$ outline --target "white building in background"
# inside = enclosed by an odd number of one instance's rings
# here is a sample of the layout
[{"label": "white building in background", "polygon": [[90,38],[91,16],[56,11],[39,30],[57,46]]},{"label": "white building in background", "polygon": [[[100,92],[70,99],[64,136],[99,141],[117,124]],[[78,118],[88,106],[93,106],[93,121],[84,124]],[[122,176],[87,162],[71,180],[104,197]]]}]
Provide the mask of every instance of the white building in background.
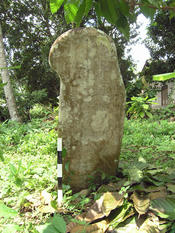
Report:
[{"label": "white building in background", "polygon": [[[156,100],[155,102],[159,104],[152,105],[152,108],[162,108],[168,105],[169,104],[174,103],[175,105],[175,79],[172,79],[172,80],[168,82],[165,84],[164,84],[160,82],[159,86],[158,87],[159,89],[160,87],[160,91],[159,91],[156,96]],[[157,86],[155,87],[157,88]]]}]

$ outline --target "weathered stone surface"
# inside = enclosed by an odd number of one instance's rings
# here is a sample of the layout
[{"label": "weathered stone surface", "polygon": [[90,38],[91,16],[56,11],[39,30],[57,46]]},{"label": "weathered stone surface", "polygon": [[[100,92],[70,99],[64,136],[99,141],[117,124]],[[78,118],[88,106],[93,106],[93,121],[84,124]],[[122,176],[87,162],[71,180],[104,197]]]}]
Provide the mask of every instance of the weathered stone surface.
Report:
[{"label": "weathered stone surface", "polygon": [[115,45],[111,38],[101,31],[93,28],[80,28],[67,31],[59,37],[54,43],[50,51],[49,60],[51,66],[58,74],[61,80],[59,116],[59,136],[63,138],[63,144],[67,151],[66,157],[63,163],[69,165],[69,171],[64,170],[64,178],[71,186],[74,191],[78,191],[84,188],[88,187],[89,176],[93,176],[98,179],[101,172],[111,175],[115,175],[116,170],[120,153],[120,149],[123,130],[125,98],[125,92],[123,83],[120,72]]}]

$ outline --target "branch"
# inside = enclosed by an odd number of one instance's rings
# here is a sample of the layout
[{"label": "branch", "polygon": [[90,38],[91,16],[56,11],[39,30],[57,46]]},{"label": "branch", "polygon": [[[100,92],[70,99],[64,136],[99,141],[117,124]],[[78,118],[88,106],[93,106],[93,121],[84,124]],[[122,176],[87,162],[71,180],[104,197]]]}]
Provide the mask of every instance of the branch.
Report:
[{"label": "branch", "polygon": [[146,5],[142,3],[136,3],[137,6],[146,6],[150,8],[155,9],[168,10],[174,10],[175,12],[175,7],[165,6],[163,6],[159,8],[155,7],[157,6],[150,5]]},{"label": "branch", "polygon": [[137,0],[125,0],[125,2],[129,5],[131,10],[132,10],[136,7],[134,6],[140,6],[138,7],[142,6],[146,6],[153,9],[170,10],[175,11],[175,6],[160,6],[160,8],[157,7],[153,5],[149,4],[149,5],[142,3],[137,2]]}]

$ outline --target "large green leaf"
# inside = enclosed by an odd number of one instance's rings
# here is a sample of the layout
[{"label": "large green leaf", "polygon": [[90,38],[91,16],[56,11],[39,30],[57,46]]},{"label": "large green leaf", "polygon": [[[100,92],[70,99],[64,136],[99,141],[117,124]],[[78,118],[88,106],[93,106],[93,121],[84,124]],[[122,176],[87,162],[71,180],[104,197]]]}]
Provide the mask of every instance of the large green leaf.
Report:
[{"label": "large green leaf", "polygon": [[0,217],[8,218],[13,217],[14,217],[19,213],[17,211],[8,207],[2,202],[0,202]]},{"label": "large green leaf", "polygon": [[75,20],[74,20],[76,24],[76,26],[78,26],[79,27],[83,17],[85,13],[86,5],[86,0],[83,0],[80,6],[79,7],[75,17]]},{"label": "large green leaf", "polygon": [[98,21],[101,25],[102,22],[101,21],[101,15],[102,17],[101,12],[101,6],[99,2],[95,2],[94,6],[95,4],[95,10],[97,15]]},{"label": "large green leaf", "polygon": [[[111,23],[116,24],[117,20],[119,16],[117,9],[116,2],[117,1],[109,0],[107,1],[105,1],[108,6],[109,13],[110,15],[110,19]],[[103,1],[104,3],[104,0]]]},{"label": "large green leaf", "polygon": [[53,218],[51,223],[47,223],[43,225],[41,225],[37,227],[36,228],[38,232],[43,233],[65,233],[66,231],[66,224],[64,220],[61,216],[57,215],[56,214]]},{"label": "large green leaf", "polygon": [[36,228],[39,233],[58,233],[58,231],[53,227],[51,223],[46,223],[46,224],[38,226]]},{"label": "large green leaf", "polygon": [[162,218],[168,218],[170,220],[175,220],[175,199],[166,198],[168,199],[166,199],[161,198],[153,200],[151,202],[151,207],[150,207],[154,212],[155,210],[156,214]]},{"label": "large green leaf", "polygon": [[80,1],[79,0],[75,1],[77,0],[72,1],[74,0],[70,1],[66,1],[68,2],[64,5],[64,12],[65,18],[67,23],[73,23],[75,22],[75,18],[77,14],[79,6]]},{"label": "large green leaf", "polygon": [[140,117],[143,118],[144,118],[145,114],[142,110],[139,114]]},{"label": "large green leaf", "polygon": [[151,118],[153,117],[152,113],[147,111],[145,112],[148,117]]},{"label": "large green leaf", "polygon": [[153,80],[156,81],[164,81],[168,80],[172,78],[175,78],[175,72],[171,72],[173,73],[168,73],[156,75],[153,75]]},{"label": "large green leaf", "polygon": [[86,0],[85,14],[85,16],[87,16],[92,7],[93,3],[93,0]]},{"label": "large green leaf", "polygon": [[54,227],[59,231],[57,232],[64,233],[66,232],[66,224],[63,218],[59,215],[55,215],[52,220],[52,224],[54,225]]},{"label": "large green leaf", "polygon": [[129,24],[127,19],[125,15],[128,15],[128,9],[123,1],[119,1],[107,0],[109,1],[104,0],[100,0],[99,2],[100,6],[98,9],[98,11],[100,15],[105,17],[108,22],[114,25],[124,34],[127,39],[129,38]]},{"label": "large green leaf", "polygon": [[148,6],[140,6],[141,13],[146,17],[153,19],[154,15],[156,11],[156,10],[157,9],[151,8]]},{"label": "large green leaf", "polygon": [[15,224],[7,224],[9,225],[5,225],[3,231],[3,233],[13,233],[22,232],[22,229],[19,225]]},{"label": "large green leaf", "polygon": [[143,178],[144,181],[148,183],[153,184],[156,186],[160,186],[165,184],[164,183],[163,181],[160,181],[151,175],[150,176],[149,171],[147,175],[146,173]]},{"label": "large green leaf", "polygon": [[123,15],[128,16],[129,16],[129,6],[125,0],[119,0],[119,6],[118,4],[120,11],[121,11]]},{"label": "large green leaf", "polygon": [[128,38],[129,40],[129,35],[130,29],[128,21],[126,17],[125,17],[120,11],[118,19],[115,25],[117,26],[119,30],[123,33],[127,40]]},{"label": "large green leaf", "polygon": [[[127,17],[130,17],[129,6],[124,0],[116,0],[118,1],[111,0],[105,1],[107,0],[100,0],[94,3],[96,14],[97,12],[98,20],[100,21],[101,16],[105,18],[108,22],[114,25],[124,34],[127,39],[129,38],[129,25]],[[50,0],[50,4],[51,12],[54,13],[60,8],[63,3],[64,5],[64,15],[67,23],[76,23],[76,26],[80,26],[80,24],[84,16],[87,16],[90,10],[92,9],[93,5],[93,0],[66,0],[68,1],[62,0]]]},{"label": "large green leaf", "polygon": [[[99,3],[99,12],[101,16],[105,17],[108,22],[113,23],[114,23],[112,19],[115,18],[115,15],[112,15],[112,18],[111,15],[111,11],[112,11],[114,10],[112,6],[112,8],[113,9],[109,9],[110,6],[111,8],[111,4],[112,4],[114,3],[110,0],[109,1],[109,2],[105,0],[100,0]],[[114,14],[116,13],[112,13]]]},{"label": "large green leaf", "polygon": [[142,105],[144,109],[148,110],[149,109],[149,105],[148,104],[144,104]]},{"label": "large green leaf", "polygon": [[61,6],[63,4],[64,0],[50,0],[50,9],[52,13],[53,14],[57,12]]}]

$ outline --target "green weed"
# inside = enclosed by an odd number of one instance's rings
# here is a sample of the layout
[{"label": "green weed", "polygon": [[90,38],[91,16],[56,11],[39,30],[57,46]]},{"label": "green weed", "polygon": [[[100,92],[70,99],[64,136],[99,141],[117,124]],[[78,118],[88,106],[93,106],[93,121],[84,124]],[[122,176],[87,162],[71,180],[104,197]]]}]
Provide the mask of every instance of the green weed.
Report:
[{"label": "green weed", "polygon": [[[57,123],[51,111],[49,116],[47,113],[40,118],[31,119],[31,121],[24,124],[19,124],[14,122],[8,121],[0,124],[0,200],[3,200],[3,204],[17,212],[17,217],[0,218],[0,232],[4,231],[5,227],[13,229],[20,232],[31,233],[38,233],[40,229],[36,226],[51,227],[57,227],[65,221],[60,216],[55,218],[58,222],[48,222],[50,216],[50,212],[44,212],[40,211],[38,206],[40,201],[41,192],[46,189],[52,198],[51,205],[56,207],[57,192],[56,155]],[[144,164],[150,164],[153,168],[166,170],[170,169],[174,169],[175,149],[175,123],[165,120],[157,121],[151,120],[125,120],[123,141],[122,145],[120,165],[124,170],[126,175],[128,170],[132,165],[137,174],[138,167]],[[80,213],[86,209],[92,198],[97,199],[101,194],[96,192],[98,186],[92,176],[92,181],[89,185],[91,196],[87,196],[79,194],[73,194],[69,186],[63,185],[64,195],[63,207],[68,213],[65,220]],[[102,173],[102,179],[104,183],[112,182],[114,183],[118,181],[116,177],[108,177]],[[134,178],[139,180],[142,174],[138,173]],[[138,160],[143,162],[138,164]],[[48,225],[43,225],[47,222]],[[135,165],[137,162],[137,168]]]},{"label": "green weed", "polygon": [[175,114],[175,104],[170,104],[162,108],[158,109],[156,109],[152,110],[153,116],[154,114],[154,119],[159,120],[164,120],[173,118],[171,119],[174,120]]},{"label": "green weed", "polygon": [[162,166],[166,168],[170,166],[170,167],[174,167],[174,163],[172,163],[174,157],[172,153],[175,153],[175,132],[174,134],[175,123],[164,120],[160,121],[144,120],[126,120],[124,127],[124,134],[122,142],[122,146],[121,161],[128,160],[133,162],[139,158],[140,156],[146,159],[147,163],[153,163],[157,166]]},{"label": "green weed", "polygon": [[[0,124],[0,141],[2,144],[0,152],[1,152],[1,157],[0,164],[1,162],[0,175],[0,199],[2,199],[7,206],[15,208],[19,212],[28,208],[26,204],[26,196],[30,194],[39,193],[46,188],[51,191],[54,191],[57,182],[56,179],[56,145],[57,133],[55,129],[56,123],[45,118],[38,118],[25,124],[20,124],[10,121]],[[31,221],[26,219],[22,226],[25,230],[23,232],[38,232],[31,229],[34,228],[34,222],[42,222],[45,217],[42,217],[42,215],[36,219]],[[19,225],[21,221],[20,218],[25,219],[25,212],[20,217],[13,220],[8,220],[8,224],[14,224]],[[0,233],[2,228],[4,228],[3,218],[0,222]],[[29,226],[32,222],[33,227]],[[28,228],[31,230],[26,230]]]},{"label": "green weed", "polygon": [[152,118],[151,107],[152,104],[155,104],[155,99],[157,98],[148,98],[148,96],[144,97],[142,96],[138,96],[140,97],[131,97],[131,101],[127,102],[127,105],[129,105],[129,107],[127,111],[127,116],[129,116],[131,118],[135,119]]}]

